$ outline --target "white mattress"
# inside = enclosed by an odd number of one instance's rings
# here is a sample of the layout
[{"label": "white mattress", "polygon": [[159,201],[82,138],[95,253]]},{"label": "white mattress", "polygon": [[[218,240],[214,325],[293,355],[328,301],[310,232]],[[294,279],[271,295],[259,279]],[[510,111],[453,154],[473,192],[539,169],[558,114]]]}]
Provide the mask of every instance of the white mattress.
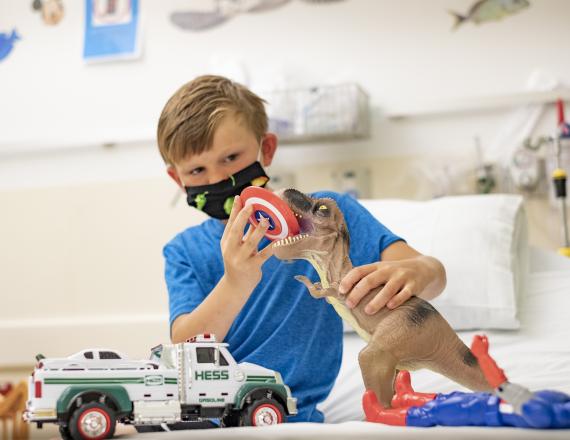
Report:
[{"label": "white mattress", "polygon": [[[516,331],[485,331],[489,338],[491,354],[504,370],[511,381],[522,384],[532,389],[556,389],[570,394],[570,261],[553,253],[532,249],[527,293],[520,306],[521,329]],[[345,337],[342,367],[332,392],[320,406],[326,417],[326,424],[301,423],[280,425],[266,428],[232,428],[185,432],[174,432],[161,434],[160,438],[204,438],[208,439],[227,438],[253,439],[260,438],[293,438],[330,439],[354,437],[360,438],[460,438],[464,439],[489,437],[498,438],[570,438],[570,430],[535,431],[511,428],[479,428],[467,427],[459,428],[443,427],[427,428],[395,427],[363,422],[361,399],[364,390],[357,361],[358,352],[365,344],[355,333],[347,333]],[[412,373],[412,384],[416,390],[427,392],[448,392],[462,388],[445,378],[429,371],[421,371]],[[474,332],[460,332],[461,337],[469,346]],[[139,434],[144,437],[153,434]]]}]

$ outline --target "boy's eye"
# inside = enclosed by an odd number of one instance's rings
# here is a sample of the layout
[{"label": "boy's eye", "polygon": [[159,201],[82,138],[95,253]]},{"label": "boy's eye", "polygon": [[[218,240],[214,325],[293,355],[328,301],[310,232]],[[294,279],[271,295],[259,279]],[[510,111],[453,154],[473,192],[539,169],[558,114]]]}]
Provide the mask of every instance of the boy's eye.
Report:
[{"label": "boy's eye", "polygon": [[232,154],[228,156],[225,159],[226,162],[231,162],[235,160],[238,156],[237,154]]},{"label": "boy's eye", "polygon": [[196,175],[200,173],[204,169],[201,167],[193,169],[188,173],[191,175]]}]

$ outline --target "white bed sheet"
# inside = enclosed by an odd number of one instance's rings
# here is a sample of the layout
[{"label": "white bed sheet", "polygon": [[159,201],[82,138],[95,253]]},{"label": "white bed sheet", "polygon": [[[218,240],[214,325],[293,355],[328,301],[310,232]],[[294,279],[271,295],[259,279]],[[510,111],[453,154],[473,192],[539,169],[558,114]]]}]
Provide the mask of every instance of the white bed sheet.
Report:
[{"label": "white bed sheet", "polygon": [[[570,394],[570,261],[553,253],[532,249],[530,256],[530,272],[527,282],[527,292],[520,306],[521,329],[516,331],[484,331],[489,336],[491,353],[511,381],[523,384],[531,389],[556,389]],[[355,334],[347,333],[344,340],[343,364],[333,390],[327,400],[318,407],[324,412],[327,424],[302,423],[298,424],[286,424],[265,428],[233,428],[186,432],[161,433],[160,438],[193,438],[216,439],[221,438],[256,439],[260,438],[293,439],[381,438],[385,439],[398,438],[447,438],[478,439],[491,437],[504,439],[509,438],[521,439],[528,438],[569,439],[570,430],[535,431],[512,428],[437,427],[433,428],[402,428],[364,422],[360,399],[364,390],[356,356],[365,343]],[[420,371],[412,373],[412,384],[416,390],[428,392],[447,392],[463,389],[444,377],[428,371]],[[469,345],[473,335],[480,332],[459,332],[460,337]],[[153,434],[139,434],[146,437]]]}]

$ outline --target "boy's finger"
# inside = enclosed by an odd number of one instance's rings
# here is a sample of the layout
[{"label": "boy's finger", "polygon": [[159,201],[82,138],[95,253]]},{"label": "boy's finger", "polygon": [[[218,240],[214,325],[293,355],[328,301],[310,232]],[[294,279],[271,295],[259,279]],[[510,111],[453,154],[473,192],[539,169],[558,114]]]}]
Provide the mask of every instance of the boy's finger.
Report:
[{"label": "boy's finger", "polygon": [[229,218],[226,224],[222,235],[222,239],[223,239],[229,235],[231,227],[236,217],[241,210],[242,209],[240,196],[238,195],[234,197],[234,201],[231,209]]},{"label": "boy's finger", "polygon": [[365,313],[372,315],[379,311],[383,307],[387,304],[390,299],[399,291],[402,286],[398,281],[394,280],[389,280],[386,284],[375,296],[366,306]]},{"label": "boy's finger", "polygon": [[414,295],[412,294],[412,290],[407,284],[405,287],[400,290],[397,294],[388,301],[387,306],[389,309],[393,309],[399,306],[409,299],[409,298]]},{"label": "boy's finger", "polygon": [[253,211],[253,207],[254,206],[250,205],[240,210],[236,217],[234,222],[229,228],[228,235],[229,233],[228,239],[230,240],[231,244],[235,246],[240,245],[244,234],[243,232],[250,216]]},{"label": "boy's finger", "polygon": [[234,200],[228,221],[227,225],[231,225],[235,219],[237,215],[241,210],[242,209],[242,205],[241,200],[239,195],[234,196]]},{"label": "boy's finger", "polygon": [[247,230],[244,236],[243,235],[242,242],[243,242],[247,241],[254,231],[255,229],[253,225],[249,224],[247,228]]},{"label": "boy's finger", "polygon": [[386,283],[389,279],[389,274],[385,271],[376,269],[370,272],[355,284],[355,285],[349,293],[346,299],[346,305],[350,308],[355,306],[372,290]]},{"label": "boy's finger", "polygon": [[269,226],[267,220],[263,219],[257,226],[248,238],[244,242],[245,251],[250,255],[256,251],[260,242],[263,237]]},{"label": "boy's finger", "polygon": [[339,287],[339,291],[342,295],[350,291],[356,283],[375,269],[374,265],[368,264],[369,265],[364,265],[353,268],[341,281]]}]

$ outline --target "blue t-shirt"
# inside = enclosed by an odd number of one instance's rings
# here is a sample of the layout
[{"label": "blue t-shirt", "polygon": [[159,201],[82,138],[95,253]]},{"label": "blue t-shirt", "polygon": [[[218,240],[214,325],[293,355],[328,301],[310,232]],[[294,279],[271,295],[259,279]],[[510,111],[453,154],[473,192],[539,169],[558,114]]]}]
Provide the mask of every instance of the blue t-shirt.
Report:
[{"label": "blue t-shirt", "polygon": [[[294,279],[294,275],[304,275],[313,281],[320,281],[310,262],[301,259],[286,264],[272,255],[263,266],[261,280],[228,331],[225,341],[237,362],[251,362],[279,372],[297,400],[299,414],[288,421],[322,422],[324,418],[322,413],[316,409],[316,405],[328,396],[340,368],[342,352],[342,322],[332,306],[323,299],[313,299],[304,285]],[[225,224],[215,219],[209,219],[201,224],[187,229],[173,238],[164,248],[166,281],[169,295],[170,326],[179,315],[192,312],[214,288],[224,274],[220,243]],[[329,197],[334,199],[343,213],[351,239],[350,256],[354,267],[379,261],[381,252],[391,244],[400,239],[380,223],[352,197],[324,191],[312,194],[313,197]],[[269,240],[263,237],[259,248],[269,245]]]}]

